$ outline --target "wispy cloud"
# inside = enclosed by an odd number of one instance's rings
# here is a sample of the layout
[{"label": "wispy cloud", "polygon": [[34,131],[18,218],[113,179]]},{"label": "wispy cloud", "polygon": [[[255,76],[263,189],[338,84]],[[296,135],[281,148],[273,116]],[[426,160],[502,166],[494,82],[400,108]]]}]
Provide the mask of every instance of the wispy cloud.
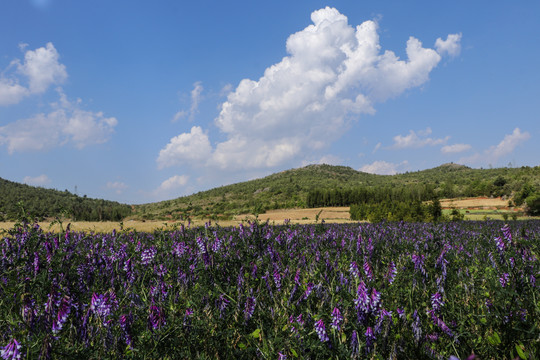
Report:
[{"label": "wispy cloud", "polygon": [[112,190],[117,194],[122,194],[127,188],[128,190],[128,184],[127,186],[124,182],[116,181],[114,182],[107,182],[106,187],[107,189]]},{"label": "wispy cloud", "polygon": [[23,182],[24,183],[28,185],[37,186],[44,186],[50,183],[52,181],[51,180],[47,175],[43,174],[42,175],[36,176],[35,177],[29,176],[24,177]]},{"label": "wispy cloud", "polygon": [[527,132],[522,132],[519,128],[515,128],[512,133],[504,136],[503,140],[496,145],[492,146],[480,153],[476,153],[468,157],[461,158],[458,162],[465,164],[481,164],[485,165],[492,164],[496,164],[499,159],[511,154],[515,149],[517,147],[531,138],[531,135]]}]

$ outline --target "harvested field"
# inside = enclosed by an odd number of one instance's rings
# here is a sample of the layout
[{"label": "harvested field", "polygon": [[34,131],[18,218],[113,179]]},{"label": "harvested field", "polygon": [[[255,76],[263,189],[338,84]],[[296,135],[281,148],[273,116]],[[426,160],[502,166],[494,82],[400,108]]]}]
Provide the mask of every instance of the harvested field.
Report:
[{"label": "harvested field", "polygon": [[443,209],[455,208],[458,209],[490,209],[494,210],[499,209],[504,209],[508,210],[508,200],[504,200],[500,197],[495,198],[479,197],[475,197],[473,198],[447,199],[441,199],[441,205]]},{"label": "harvested field", "polygon": [[[258,219],[262,221],[268,221],[277,223],[281,223],[286,219],[288,219],[295,223],[311,223],[315,222],[318,214],[319,214],[319,221],[324,220],[327,222],[339,223],[351,221],[349,211],[349,207],[328,207],[324,208],[294,209],[288,209],[272,210],[258,216]],[[253,219],[255,218],[253,214],[237,215],[235,220]]]}]

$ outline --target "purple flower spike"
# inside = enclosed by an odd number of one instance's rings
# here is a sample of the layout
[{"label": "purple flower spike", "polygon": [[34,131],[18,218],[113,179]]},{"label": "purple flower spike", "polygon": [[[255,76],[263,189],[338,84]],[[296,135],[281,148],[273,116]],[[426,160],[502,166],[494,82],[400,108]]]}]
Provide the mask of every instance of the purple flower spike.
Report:
[{"label": "purple flower spike", "polygon": [[397,273],[397,269],[395,264],[392,260],[389,265],[388,273],[387,278],[389,283],[392,284],[394,281]]},{"label": "purple flower spike", "polygon": [[509,274],[507,273],[503,273],[501,277],[499,279],[500,283],[503,288],[507,286],[509,281]]},{"label": "purple flower spike", "polygon": [[371,327],[368,327],[365,333],[366,339],[366,352],[368,352],[368,353],[372,351],[373,343],[376,338]]},{"label": "purple flower spike", "polygon": [[58,333],[62,328],[64,323],[65,323],[70,312],[71,306],[70,302],[68,297],[64,297],[61,302],[58,312],[56,321],[54,321],[52,326],[52,330],[54,334]]},{"label": "purple flower spike", "polygon": [[332,320],[331,327],[339,331],[341,328],[341,322],[343,321],[343,317],[341,314],[340,310],[336,307],[335,307],[332,313]]},{"label": "purple flower spike", "polygon": [[250,319],[253,315],[255,309],[256,303],[256,298],[254,297],[248,297],[245,304],[245,315],[246,321]]},{"label": "purple flower spike", "polygon": [[315,330],[317,333],[321,342],[325,342],[330,340],[329,339],[327,335],[324,323],[322,319],[321,319],[315,323]]},{"label": "purple flower spike", "polygon": [[20,359],[21,355],[20,351],[21,345],[14,339],[12,339],[5,347],[1,348],[0,356],[5,360],[11,360]]},{"label": "purple flower spike", "polygon": [[433,309],[435,312],[439,312],[440,309],[444,304],[442,297],[442,295],[438,292],[431,296],[431,300]]}]

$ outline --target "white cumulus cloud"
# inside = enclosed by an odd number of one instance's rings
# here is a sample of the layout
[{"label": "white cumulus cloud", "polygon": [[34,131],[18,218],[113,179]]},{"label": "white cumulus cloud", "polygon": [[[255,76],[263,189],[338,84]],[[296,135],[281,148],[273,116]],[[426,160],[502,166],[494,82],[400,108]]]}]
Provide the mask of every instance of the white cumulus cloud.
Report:
[{"label": "white cumulus cloud", "polygon": [[359,170],[360,171],[373,174],[384,175],[395,175],[403,169],[408,165],[408,161],[404,161],[400,163],[392,163],[384,161],[374,161],[373,163],[362,166]]},{"label": "white cumulus cloud", "polygon": [[410,130],[408,135],[398,135],[393,137],[394,143],[391,147],[397,149],[410,148],[420,148],[426,146],[432,146],[445,144],[449,139],[450,137],[448,136],[444,138],[434,138],[428,137],[432,132],[431,128],[428,127],[426,130],[420,131],[417,134],[414,130]]},{"label": "white cumulus cloud", "polygon": [[160,186],[159,185],[159,190],[165,191],[169,191],[180,188],[184,186],[188,183],[189,177],[185,175],[175,175],[162,182]]},{"label": "white cumulus cloud", "polygon": [[18,65],[18,71],[29,79],[29,89],[31,93],[43,93],[50,85],[62,83],[68,76],[66,70],[65,65],[59,63],[59,55],[53,44],[50,41],[45,47],[41,47],[35,50],[26,50],[24,63]]},{"label": "white cumulus cloud", "polygon": [[446,145],[441,148],[441,152],[445,154],[450,154],[463,152],[468,150],[471,149],[471,145],[458,143],[459,144]]},{"label": "white cumulus cloud", "polygon": [[89,145],[107,142],[114,131],[117,121],[114,117],[106,117],[100,112],[93,112],[81,109],[78,102],[70,103],[60,89],[60,101],[52,106],[53,110],[47,114],[41,113],[26,119],[21,119],[0,127],[0,145],[6,145],[10,154],[19,151],[37,151],[44,150],[70,143],[79,149]]},{"label": "white cumulus cloud", "polygon": [[[399,95],[408,89],[422,85],[429,79],[429,74],[442,58],[435,50],[423,47],[418,39],[410,37],[406,45],[407,59],[401,59],[389,50],[381,51],[376,21],[367,21],[356,27],[349,25],[347,17],[334,8],[327,7],[311,13],[312,24],[288,37],[286,45],[288,55],[279,62],[267,68],[259,80],[243,79],[221,106],[220,113],[214,123],[225,136],[225,140],[216,144],[212,152],[208,137],[204,138],[203,154],[207,157],[206,165],[227,169],[245,169],[268,168],[297,161],[313,151],[325,148],[342,136],[354,121],[362,114],[372,114],[376,103]],[[183,143],[194,136],[193,132],[176,136],[161,152],[157,162],[162,164],[182,163],[188,156],[185,151],[172,152],[173,143]],[[166,156],[167,161],[161,161]]]},{"label": "white cumulus cloud", "polygon": [[24,177],[23,182],[24,183],[28,185],[37,186],[43,186],[48,184],[52,181],[50,179],[47,175],[43,174],[38,176],[33,177],[29,176]]},{"label": "white cumulus cloud", "polygon": [[446,41],[439,38],[436,40],[435,47],[438,53],[442,55],[448,54],[453,57],[458,56],[461,50],[461,45],[460,43],[462,35],[461,33],[457,34],[448,34]]},{"label": "white cumulus cloud", "polygon": [[208,137],[199,126],[192,126],[190,133],[184,133],[172,138],[165,148],[160,151],[157,161],[159,168],[164,168],[188,162],[199,162],[204,163],[210,156],[212,149]]}]

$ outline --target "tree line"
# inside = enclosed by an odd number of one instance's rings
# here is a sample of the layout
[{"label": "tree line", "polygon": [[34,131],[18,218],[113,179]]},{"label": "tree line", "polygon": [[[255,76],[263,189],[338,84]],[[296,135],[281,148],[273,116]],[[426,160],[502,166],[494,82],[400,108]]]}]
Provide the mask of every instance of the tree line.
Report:
[{"label": "tree line", "polygon": [[51,218],[63,216],[68,217],[76,221],[120,221],[132,213],[131,206],[112,201],[97,199],[92,199],[85,196],[80,196],[73,194],[66,190],[62,191],[31,186],[0,179],[0,221],[18,220],[21,216],[27,216],[39,219]]}]

